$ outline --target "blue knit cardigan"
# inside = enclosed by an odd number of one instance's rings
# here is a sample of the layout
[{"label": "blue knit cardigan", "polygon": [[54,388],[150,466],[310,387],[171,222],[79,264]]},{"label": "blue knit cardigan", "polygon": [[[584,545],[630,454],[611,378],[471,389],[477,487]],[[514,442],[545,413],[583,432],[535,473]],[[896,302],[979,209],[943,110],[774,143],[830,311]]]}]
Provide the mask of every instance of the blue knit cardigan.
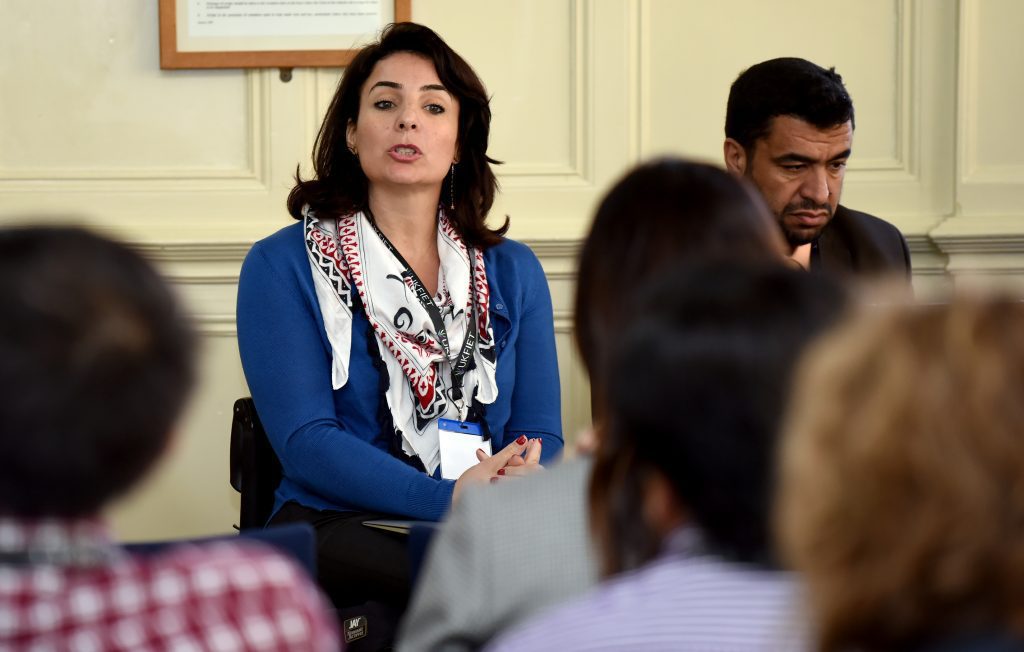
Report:
[{"label": "blue knit cardigan", "polygon": [[[369,322],[360,310],[354,315],[349,381],[336,392],[331,383],[331,348],[327,340],[299,221],[254,244],[243,264],[239,282],[237,313],[238,340],[244,374],[270,441],[282,463],[284,477],[276,493],[275,512],[288,500],[316,509],[379,512],[426,520],[440,520],[450,505],[454,482],[429,476],[388,453],[391,433],[382,423],[382,366]],[[490,314],[497,355],[498,399],[485,410],[495,452],[522,434],[543,439],[543,460],[550,460],[562,449],[559,384],[550,293],[540,262],[527,246],[507,239],[484,252],[490,290]]]}]

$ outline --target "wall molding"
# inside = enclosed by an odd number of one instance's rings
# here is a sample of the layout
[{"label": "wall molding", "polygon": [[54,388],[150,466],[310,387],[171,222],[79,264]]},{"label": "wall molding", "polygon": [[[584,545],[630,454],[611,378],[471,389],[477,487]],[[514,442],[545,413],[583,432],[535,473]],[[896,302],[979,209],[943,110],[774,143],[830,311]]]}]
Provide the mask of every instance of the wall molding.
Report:
[{"label": "wall molding", "polygon": [[532,238],[522,240],[522,243],[527,245],[541,260],[553,258],[570,258],[575,259],[582,245],[582,240],[574,238]]},{"label": "wall molding", "polygon": [[206,241],[191,240],[187,241],[176,241],[145,243],[135,242],[130,245],[151,260],[162,262],[236,262],[241,262],[245,255],[253,245],[255,241],[216,240]]},{"label": "wall molding", "polygon": [[896,22],[896,67],[895,100],[893,108],[895,149],[893,157],[862,158],[854,157],[849,170],[858,176],[869,172],[872,178],[907,182],[919,181],[918,166],[920,133],[915,128],[913,119],[920,94],[918,89],[921,73],[920,0],[895,0]]},{"label": "wall molding", "polygon": [[[911,233],[905,235],[912,251],[924,253],[935,250],[944,253],[979,252],[1024,253],[1024,215],[1018,216],[961,216],[942,219],[936,227],[924,233]],[[179,241],[156,243],[132,243],[131,246],[152,261],[159,263],[192,264],[198,268],[207,263],[240,264],[254,243],[247,241],[224,240],[220,241]],[[545,265],[554,268],[547,272],[549,278],[562,279],[575,278],[575,262],[583,242],[575,238],[530,238],[523,241]],[[237,281],[237,275],[223,279]],[[204,278],[202,274],[188,278]],[[574,269],[566,270],[565,265],[570,265]],[[1020,266],[1024,270],[1024,257]]]},{"label": "wall molding", "polygon": [[236,319],[234,313],[230,314],[199,314],[195,315],[197,329],[202,336],[233,338],[237,337]]},{"label": "wall molding", "polygon": [[593,128],[594,87],[595,65],[594,54],[596,43],[593,0],[570,0],[571,24],[569,39],[572,56],[569,66],[571,91],[570,95],[569,160],[566,164],[533,162],[509,163],[497,168],[496,172],[505,188],[544,187],[580,187],[593,185],[595,135]]},{"label": "wall molding", "polygon": [[979,4],[971,0],[962,0],[960,5],[958,80],[961,87],[958,96],[958,149],[957,164],[960,183],[970,183],[977,180],[978,168],[976,147],[977,139],[977,98],[978,88],[977,65],[978,54]]},{"label": "wall molding", "polygon": [[[965,213],[993,213],[1017,211],[1024,201],[1024,161],[985,162],[979,150],[983,127],[986,123],[985,109],[1000,101],[989,97],[989,105],[982,107],[980,87],[984,77],[991,86],[991,75],[998,74],[1000,87],[1006,83],[1002,80],[1013,78],[1024,59],[1015,50],[1005,51],[1015,45],[1007,42],[1007,38],[1017,39],[1004,33],[994,36],[985,33],[982,16],[983,9],[990,12],[997,6],[993,3],[983,3],[978,0],[961,0],[959,7],[960,13],[958,61],[957,136],[956,163],[957,187],[957,199]],[[1015,121],[1008,124],[1000,124],[1008,134],[1019,129]],[[999,73],[992,73],[993,59],[1000,62]]]},{"label": "wall molding", "polygon": [[[977,252],[1012,253],[1024,253],[1024,215],[962,215],[947,219],[930,232],[930,238],[943,250],[952,253]],[[1020,264],[1024,269],[1024,258]]]},{"label": "wall molding", "polygon": [[[222,240],[188,240],[157,242],[131,242],[131,247],[153,261],[162,262],[197,263],[206,262],[241,262],[256,241],[246,240]],[[575,258],[578,254],[582,241],[574,238],[532,238],[522,240],[540,259]]]},{"label": "wall molding", "polygon": [[55,167],[11,169],[0,168],[0,193],[65,193],[88,192],[112,193],[125,192],[215,192],[219,191],[240,192],[266,192],[269,188],[271,164],[269,154],[270,130],[269,119],[270,95],[269,72],[262,70],[250,70],[245,73],[246,88],[244,97],[247,138],[244,167],[234,169],[214,167],[169,168],[155,166],[111,167]]},{"label": "wall molding", "polygon": [[[1024,216],[961,216],[946,218],[920,217],[922,223],[938,220],[937,226],[924,233],[909,233],[907,237],[914,263],[914,276],[931,285],[943,279],[954,282],[959,275],[1024,276]],[[134,244],[135,249],[159,265],[169,280],[194,298],[197,320],[203,333],[218,336],[235,336],[233,312],[225,312],[224,306],[233,306],[241,263],[253,243],[233,240],[215,242],[184,241]],[[523,241],[537,254],[552,290],[557,334],[572,334],[572,300],[576,279],[576,263],[582,241],[574,238],[536,238]]]}]

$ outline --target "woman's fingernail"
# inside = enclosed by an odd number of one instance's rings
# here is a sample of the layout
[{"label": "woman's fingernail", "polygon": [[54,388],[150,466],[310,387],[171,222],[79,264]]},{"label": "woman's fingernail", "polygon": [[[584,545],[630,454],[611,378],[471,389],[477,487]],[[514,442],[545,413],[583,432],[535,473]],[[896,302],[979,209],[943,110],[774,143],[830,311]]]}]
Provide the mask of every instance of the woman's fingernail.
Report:
[{"label": "woman's fingernail", "polygon": [[526,443],[527,439],[526,435],[521,435],[516,441],[517,444],[521,445]]},{"label": "woman's fingernail", "polygon": [[499,475],[505,475],[505,470],[506,469],[502,468],[497,471],[498,476]]}]

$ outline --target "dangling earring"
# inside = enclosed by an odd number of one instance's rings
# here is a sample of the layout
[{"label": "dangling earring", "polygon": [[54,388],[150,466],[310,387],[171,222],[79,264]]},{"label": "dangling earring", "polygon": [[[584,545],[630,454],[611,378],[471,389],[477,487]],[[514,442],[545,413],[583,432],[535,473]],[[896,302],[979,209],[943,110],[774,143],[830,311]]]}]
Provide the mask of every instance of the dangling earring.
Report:
[{"label": "dangling earring", "polygon": [[450,209],[454,212],[455,206],[455,162],[453,162],[451,166],[450,175]]}]

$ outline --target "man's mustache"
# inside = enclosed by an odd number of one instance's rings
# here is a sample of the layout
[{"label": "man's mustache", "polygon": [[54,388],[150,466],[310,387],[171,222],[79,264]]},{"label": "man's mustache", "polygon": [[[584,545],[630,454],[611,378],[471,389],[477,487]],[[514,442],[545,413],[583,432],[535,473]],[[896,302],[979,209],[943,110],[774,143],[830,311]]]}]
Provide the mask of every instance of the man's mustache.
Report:
[{"label": "man's mustache", "polygon": [[830,218],[834,212],[831,205],[827,203],[821,204],[816,203],[812,200],[806,199],[801,202],[787,205],[783,212],[788,213],[798,211],[826,211]]}]

